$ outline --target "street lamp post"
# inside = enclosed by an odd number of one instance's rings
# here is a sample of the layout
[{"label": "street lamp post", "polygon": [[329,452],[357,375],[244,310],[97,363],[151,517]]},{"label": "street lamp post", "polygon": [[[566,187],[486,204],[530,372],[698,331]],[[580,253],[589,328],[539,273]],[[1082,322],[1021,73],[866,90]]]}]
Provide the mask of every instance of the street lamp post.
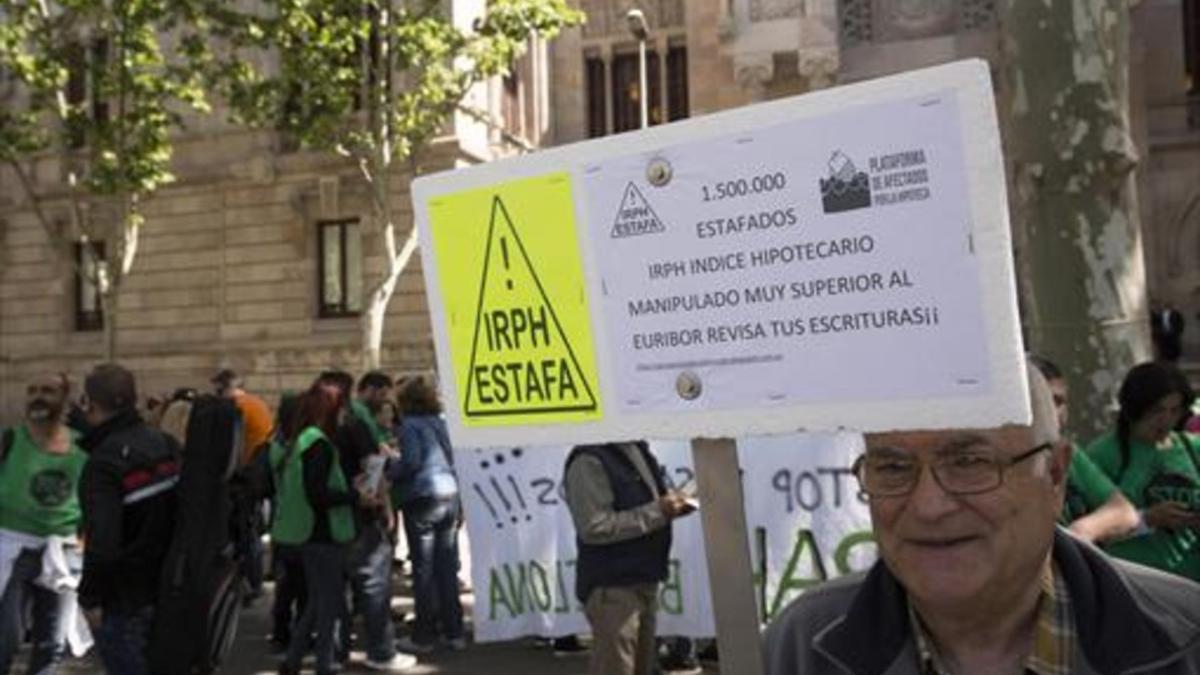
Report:
[{"label": "street lamp post", "polygon": [[640,128],[644,129],[649,126],[648,107],[647,59],[646,46],[650,33],[644,14],[641,9],[633,8],[626,13],[626,19],[629,30],[639,42],[639,91],[640,113]]}]

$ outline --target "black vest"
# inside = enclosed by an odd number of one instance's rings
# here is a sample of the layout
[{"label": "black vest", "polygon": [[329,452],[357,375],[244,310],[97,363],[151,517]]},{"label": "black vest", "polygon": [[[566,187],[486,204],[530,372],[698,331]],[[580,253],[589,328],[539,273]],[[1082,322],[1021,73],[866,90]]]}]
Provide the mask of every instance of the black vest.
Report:
[{"label": "black vest", "polygon": [[[577,537],[576,596],[584,604],[592,590],[599,587],[624,586],[665,581],[668,575],[668,561],[671,542],[671,529],[669,525],[637,538],[609,544],[587,544]],[[586,454],[600,460],[614,496],[613,511],[622,511],[636,508],[656,499],[635,466],[617,444],[577,446],[568,457],[566,468],[580,455]],[[639,442],[637,446],[652,474],[659,493],[666,492],[660,468],[645,443]]]}]

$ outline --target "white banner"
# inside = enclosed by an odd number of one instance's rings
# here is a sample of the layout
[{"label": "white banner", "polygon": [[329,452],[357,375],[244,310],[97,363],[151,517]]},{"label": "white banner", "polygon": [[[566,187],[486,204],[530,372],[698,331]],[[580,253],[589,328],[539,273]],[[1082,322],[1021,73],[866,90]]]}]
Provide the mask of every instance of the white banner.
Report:
[{"label": "white banner", "polygon": [[[460,450],[455,453],[471,545],[475,636],[478,641],[506,640],[528,635],[554,636],[589,631],[574,591],[575,531],[562,495],[562,474],[569,446]],[[861,449],[860,435],[811,434],[739,440],[750,542],[760,603],[768,618],[809,585],[869,566],[875,558],[867,510],[848,467]],[[694,515],[674,522],[670,577],[660,588],[659,634],[707,637],[715,635],[700,517]],[[668,483],[682,489],[694,480],[688,442],[652,442],[650,447],[663,466]]]}]

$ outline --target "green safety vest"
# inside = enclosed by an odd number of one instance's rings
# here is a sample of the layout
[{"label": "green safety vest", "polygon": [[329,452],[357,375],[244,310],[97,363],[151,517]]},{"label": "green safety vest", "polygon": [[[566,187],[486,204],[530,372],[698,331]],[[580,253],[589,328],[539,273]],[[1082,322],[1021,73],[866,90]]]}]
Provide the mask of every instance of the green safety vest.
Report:
[{"label": "green safety vest", "polygon": [[65,454],[59,455],[41,451],[24,425],[13,428],[12,446],[0,467],[0,527],[37,536],[71,536],[76,534],[81,518],[81,510],[78,498],[78,485],[87,456],[76,444],[78,434],[71,432],[71,447]]},{"label": "green safety vest", "polygon": [[[296,545],[306,543],[311,539],[315,523],[315,512],[307,498],[304,484],[303,455],[316,442],[327,439],[321,430],[315,426],[304,429],[294,443],[293,451],[289,455],[287,446],[277,441],[272,442],[269,452],[269,458],[276,485],[276,501],[274,518],[271,529],[271,537],[276,543]],[[331,537],[336,543],[346,543],[354,539],[354,526],[351,508],[347,504],[330,508],[327,512]],[[335,456],[331,463],[327,486],[334,491],[347,491],[347,484],[339,462]]]},{"label": "green safety vest", "polygon": [[390,432],[384,429],[367,406],[359,400],[353,400],[350,404],[351,413],[359,420],[365,424],[376,444],[385,443],[390,440]]}]

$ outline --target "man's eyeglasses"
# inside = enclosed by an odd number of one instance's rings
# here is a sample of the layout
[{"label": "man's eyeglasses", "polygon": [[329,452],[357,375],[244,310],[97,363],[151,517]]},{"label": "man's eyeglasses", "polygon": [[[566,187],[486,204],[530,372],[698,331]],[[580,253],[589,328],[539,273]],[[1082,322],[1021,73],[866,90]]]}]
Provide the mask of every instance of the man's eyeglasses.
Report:
[{"label": "man's eyeglasses", "polygon": [[929,462],[918,461],[905,456],[883,452],[868,453],[859,457],[852,468],[863,492],[872,497],[890,497],[907,495],[915,489],[924,467],[927,463],[936,482],[947,494],[959,496],[980,494],[997,489],[1003,484],[1005,474],[1009,468],[1053,447],[1053,443],[1044,443],[1011,458],[1000,457],[989,451],[960,451],[939,456]]}]

